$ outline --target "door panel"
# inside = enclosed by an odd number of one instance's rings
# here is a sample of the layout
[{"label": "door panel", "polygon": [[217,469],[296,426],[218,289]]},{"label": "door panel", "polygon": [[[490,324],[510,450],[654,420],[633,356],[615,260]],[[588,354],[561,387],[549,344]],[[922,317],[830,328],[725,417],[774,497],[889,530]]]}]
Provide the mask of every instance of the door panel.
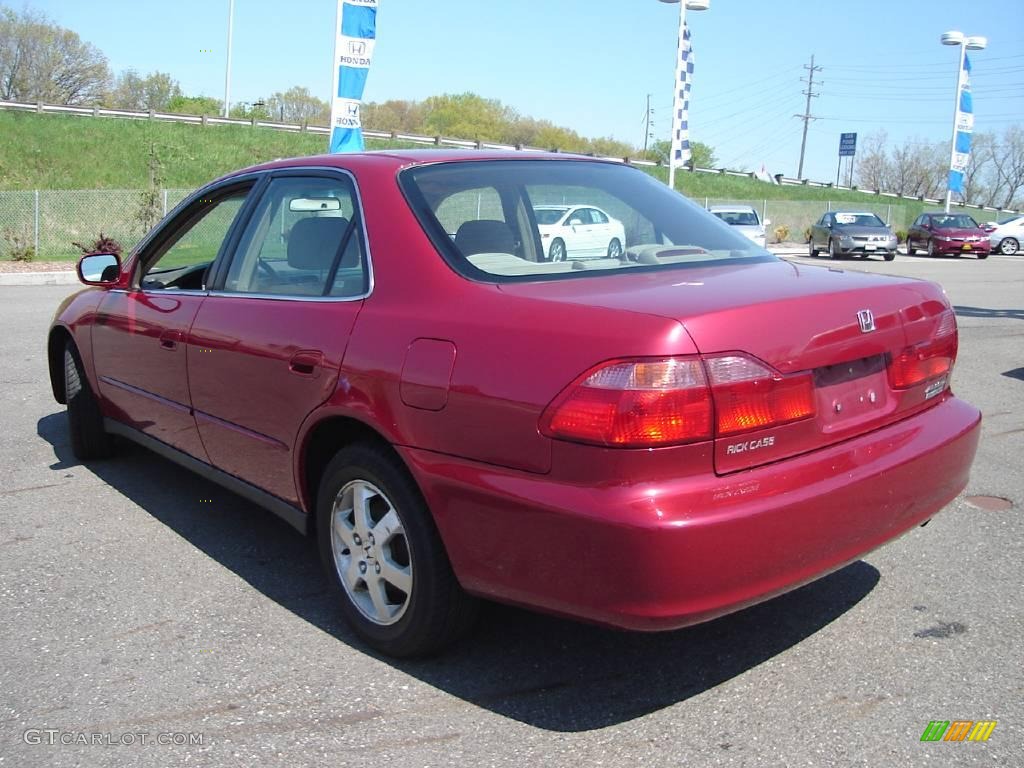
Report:
[{"label": "door panel", "polygon": [[98,311],[92,334],[92,346],[101,395],[114,410],[113,416],[157,439],[205,461],[207,457],[200,442],[191,410],[188,387],[185,345],[177,340],[185,338],[205,295],[184,293],[153,295],[139,291],[126,292],[110,291],[104,298]]},{"label": "door panel", "polygon": [[292,460],[295,438],[305,417],[334,392],[345,348],[362,302],[317,302],[264,299],[223,294],[210,296],[193,323],[187,346],[191,398],[199,431],[212,464],[290,503],[297,504],[299,496],[294,477]]},{"label": "door panel", "polygon": [[108,291],[99,308],[92,332],[92,346],[100,393],[111,416],[202,461],[208,461],[193,417],[189,389],[185,339],[205,297],[204,280],[218,258],[224,258],[231,233],[248,197],[251,182],[234,182],[196,197],[181,213],[156,232],[139,256],[131,288],[126,291]]},{"label": "door panel", "polygon": [[212,464],[288,502],[298,505],[300,496],[293,468],[296,436],[308,415],[334,393],[345,348],[370,283],[355,185],[346,173],[282,172],[272,177],[256,205],[222,278],[198,312],[188,339],[189,386],[198,429]]}]

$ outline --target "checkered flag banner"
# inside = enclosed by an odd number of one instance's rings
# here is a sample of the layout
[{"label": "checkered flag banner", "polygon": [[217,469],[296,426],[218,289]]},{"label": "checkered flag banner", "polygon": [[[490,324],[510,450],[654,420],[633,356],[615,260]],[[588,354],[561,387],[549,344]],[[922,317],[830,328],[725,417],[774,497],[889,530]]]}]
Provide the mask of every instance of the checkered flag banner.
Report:
[{"label": "checkered flag banner", "polygon": [[677,68],[677,90],[675,96],[673,108],[673,141],[671,161],[673,166],[684,165],[690,161],[691,155],[688,128],[688,117],[689,101],[694,64],[694,58],[688,26],[684,24],[679,45],[680,57]]}]

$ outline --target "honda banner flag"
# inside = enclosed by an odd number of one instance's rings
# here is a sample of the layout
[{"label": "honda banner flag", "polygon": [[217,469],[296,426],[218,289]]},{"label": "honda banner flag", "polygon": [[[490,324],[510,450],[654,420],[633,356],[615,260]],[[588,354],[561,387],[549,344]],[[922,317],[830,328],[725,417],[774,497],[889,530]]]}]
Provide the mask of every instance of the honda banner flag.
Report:
[{"label": "honda banner flag", "polygon": [[367,77],[372,60],[376,36],[376,18],[379,0],[338,0],[334,65],[334,89],[331,114],[331,130],[329,152],[334,153],[363,151],[364,147],[360,116],[360,108]]},{"label": "honda banner flag", "polygon": [[956,128],[954,144],[952,151],[948,186],[951,191],[962,195],[964,190],[964,173],[969,162],[971,146],[971,137],[974,123],[972,97],[970,87],[970,74],[971,66],[969,58],[965,53],[963,60],[963,65],[960,75],[959,96],[956,114]]}]

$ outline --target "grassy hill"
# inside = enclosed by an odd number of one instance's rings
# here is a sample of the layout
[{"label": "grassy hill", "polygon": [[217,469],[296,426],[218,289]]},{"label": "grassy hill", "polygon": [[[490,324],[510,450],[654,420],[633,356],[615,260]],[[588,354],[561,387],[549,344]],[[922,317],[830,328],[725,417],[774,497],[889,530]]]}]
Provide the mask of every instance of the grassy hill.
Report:
[{"label": "grassy hill", "polygon": [[[0,111],[0,135],[4,140],[0,155],[0,227],[9,227],[14,215],[5,211],[5,192],[37,190],[140,190],[147,185],[149,148],[154,147],[162,166],[162,187],[181,190],[192,189],[231,170],[276,158],[317,154],[326,150],[325,136],[239,126],[204,126],[153,121],[38,114]],[[921,202],[880,197],[866,193],[810,187],[772,185],[746,178],[711,173],[677,173],[677,188],[701,204],[708,200],[748,201],[761,207],[766,200],[765,212],[774,225],[787,224],[794,240],[824,211],[829,200],[836,206],[868,208],[890,217],[893,227],[903,230],[924,207]],[[43,216],[45,232],[41,237],[40,258],[72,258],[74,251],[64,252],[69,235],[86,236],[98,227],[92,217],[83,217],[74,230],[49,233],[49,223],[69,218],[68,210]],[[130,242],[127,223],[120,228],[108,209],[100,220]],[[395,142],[368,140],[368,149],[414,146]],[[644,169],[664,181],[668,172],[663,168]],[[18,226],[22,228],[23,213],[17,214]],[[24,209],[25,199],[17,204]]]}]

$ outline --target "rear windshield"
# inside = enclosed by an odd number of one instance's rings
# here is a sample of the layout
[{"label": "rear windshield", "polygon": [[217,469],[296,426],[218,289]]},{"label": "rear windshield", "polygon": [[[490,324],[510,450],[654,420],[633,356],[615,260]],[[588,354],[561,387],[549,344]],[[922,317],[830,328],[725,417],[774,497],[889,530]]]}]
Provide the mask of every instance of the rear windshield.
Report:
[{"label": "rear windshield", "polygon": [[755,213],[751,211],[712,211],[713,215],[733,226],[756,226],[760,223]]},{"label": "rear windshield", "polygon": [[550,159],[527,160],[467,161],[418,166],[403,171],[399,179],[415,214],[442,255],[457,271],[471,278],[495,282],[558,279],[606,274],[618,270],[660,270],[717,262],[773,261],[775,257],[700,207],[643,172],[627,166],[594,161]]},{"label": "rear windshield", "polygon": [[564,208],[541,208],[534,210],[535,215],[538,225],[554,225],[561,219],[568,209]]}]

